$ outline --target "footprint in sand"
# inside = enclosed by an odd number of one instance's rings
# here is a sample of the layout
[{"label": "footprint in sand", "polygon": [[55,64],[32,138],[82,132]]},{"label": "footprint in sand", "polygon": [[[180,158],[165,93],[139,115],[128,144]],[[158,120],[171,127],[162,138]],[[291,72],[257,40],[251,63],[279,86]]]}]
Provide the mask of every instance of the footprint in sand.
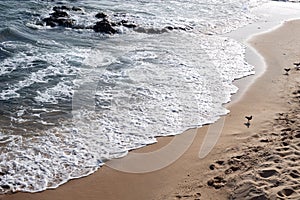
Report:
[{"label": "footprint in sand", "polygon": [[213,170],[218,169],[223,166],[225,165],[225,161],[221,160],[219,160],[214,163],[216,164],[212,164],[209,166],[210,170]]},{"label": "footprint in sand", "polygon": [[274,169],[264,169],[265,170],[261,170],[259,173],[259,175],[263,178],[268,178],[274,175],[277,175],[278,173],[278,171]]},{"label": "footprint in sand", "polygon": [[271,140],[267,138],[264,138],[259,141],[263,143],[268,143],[272,141],[273,140]]},{"label": "footprint in sand", "polygon": [[281,190],[282,191],[277,192],[277,195],[280,197],[284,198],[285,197],[289,197],[296,192],[292,189],[288,188],[285,188]]},{"label": "footprint in sand", "polygon": [[225,163],[225,161],[221,160],[219,160],[215,162],[219,165],[224,165]]},{"label": "footprint in sand", "polygon": [[263,190],[258,187],[252,182],[246,182],[237,187],[230,196],[229,199],[234,200],[245,200],[243,199],[252,200],[267,200],[269,199],[267,195]]},{"label": "footprint in sand", "polygon": [[300,173],[296,170],[292,170],[289,175],[293,178],[295,179],[299,179],[300,175]]},{"label": "footprint in sand", "polygon": [[200,200],[201,195],[202,194],[198,192],[194,194],[189,194],[181,195],[179,194],[175,196],[177,199],[189,199]]},{"label": "footprint in sand", "polygon": [[234,165],[236,166],[231,166],[231,167],[225,170],[225,174],[229,174],[239,170],[242,168],[239,166]]},{"label": "footprint in sand", "polygon": [[216,188],[214,189],[219,189],[225,186],[226,182],[227,182],[223,177],[217,176],[207,182],[207,185]]}]

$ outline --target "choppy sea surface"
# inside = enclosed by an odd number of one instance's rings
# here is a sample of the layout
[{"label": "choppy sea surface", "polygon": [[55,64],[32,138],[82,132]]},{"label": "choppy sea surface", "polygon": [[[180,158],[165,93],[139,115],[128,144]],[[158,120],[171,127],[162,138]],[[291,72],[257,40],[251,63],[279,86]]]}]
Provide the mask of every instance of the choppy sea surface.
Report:
[{"label": "choppy sea surface", "polygon": [[[261,4],[262,0],[174,0],[170,1],[144,0],[135,1],[129,0],[71,0],[67,1],[25,0],[0,0],[0,193],[20,191],[36,192],[51,188],[55,188],[71,179],[85,176],[94,172],[107,160],[124,156],[131,150],[156,142],[156,137],[180,134],[185,130],[216,121],[220,116],[229,112],[223,106],[237,90],[232,81],[253,74],[253,67],[246,63],[244,59],[245,47],[234,40],[221,35],[255,21],[256,17],[251,13],[251,9]],[[67,11],[79,25],[91,25],[97,21],[95,15],[100,12],[105,12],[111,20],[129,20],[138,25],[138,29],[132,29],[120,26],[117,34],[112,35],[97,33],[92,30],[42,26],[36,22],[46,17],[52,12],[53,7],[63,5],[82,8],[82,12]],[[164,30],[166,26],[179,27],[188,27],[188,29]]]}]

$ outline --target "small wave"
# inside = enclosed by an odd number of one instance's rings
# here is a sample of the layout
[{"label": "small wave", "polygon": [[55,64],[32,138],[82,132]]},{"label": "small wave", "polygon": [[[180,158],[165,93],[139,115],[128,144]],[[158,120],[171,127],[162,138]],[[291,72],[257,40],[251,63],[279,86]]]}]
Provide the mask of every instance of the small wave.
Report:
[{"label": "small wave", "polygon": [[[7,58],[12,55],[12,54],[1,47],[0,48],[0,60],[2,60],[6,58]],[[3,72],[0,72],[1,75]]]},{"label": "small wave", "polygon": [[45,29],[51,29],[49,27],[45,26],[38,25],[34,23],[26,23],[26,26],[32,29],[40,30]]},{"label": "small wave", "polygon": [[0,42],[13,41],[19,41],[23,42],[34,43],[35,41],[32,37],[27,35],[24,33],[20,32],[17,30],[13,28],[7,28],[0,30]]}]

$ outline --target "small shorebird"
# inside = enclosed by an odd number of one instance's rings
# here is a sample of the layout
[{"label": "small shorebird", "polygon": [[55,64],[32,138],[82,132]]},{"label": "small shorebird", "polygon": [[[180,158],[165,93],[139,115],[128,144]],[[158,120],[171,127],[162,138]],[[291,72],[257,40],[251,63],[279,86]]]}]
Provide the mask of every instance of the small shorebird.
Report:
[{"label": "small shorebird", "polygon": [[295,65],[296,70],[300,70],[300,62],[296,63],[292,63]]},{"label": "small shorebird", "polygon": [[250,120],[252,120],[253,116],[252,118],[252,114],[251,116],[245,116],[245,117],[248,121],[249,124]]},{"label": "small shorebird", "polygon": [[292,63],[297,67],[299,67],[300,66],[300,62],[296,63]]},{"label": "small shorebird", "polygon": [[286,75],[290,75],[288,73],[290,70],[290,68],[284,68],[284,69],[286,72],[285,76]]}]

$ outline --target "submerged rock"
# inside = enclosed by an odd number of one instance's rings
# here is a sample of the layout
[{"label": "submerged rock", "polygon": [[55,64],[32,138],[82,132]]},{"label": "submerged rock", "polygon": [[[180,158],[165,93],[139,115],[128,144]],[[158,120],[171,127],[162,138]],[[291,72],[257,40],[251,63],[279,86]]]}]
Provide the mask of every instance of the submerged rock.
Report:
[{"label": "submerged rock", "polygon": [[105,13],[101,12],[98,13],[94,16],[99,19],[103,19],[108,17]]},{"label": "submerged rock", "polygon": [[71,8],[67,6],[63,6],[65,5],[61,6],[55,6],[53,7],[53,11],[67,10],[71,10]]},{"label": "submerged rock", "polygon": [[[42,21],[46,23],[46,26],[54,27],[58,25],[56,24],[58,23],[54,22],[54,19],[50,17],[48,18],[44,18]],[[42,24],[39,22],[35,24],[40,25]]]},{"label": "submerged rock", "polygon": [[108,19],[103,19],[103,20],[98,22],[93,26],[93,30],[96,32],[98,32],[110,34],[114,34],[118,31],[115,29],[114,30],[112,23],[107,20]]},{"label": "submerged rock", "polygon": [[135,28],[138,26],[136,24],[128,22],[128,20],[121,20],[118,24],[128,28]]},{"label": "submerged rock", "polygon": [[57,26],[61,26],[71,28],[74,26],[76,21],[74,19],[68,18],[63,18],[47,17],[49,18],[45,18],[44,17],[43,22],[45,22],[47,26],[55,27]]},{"label": "submerged rock", "polygon": [[67,6],[63,5],[61,6],[54,6],[52,10],[55,11],[60,11],[64,10],[69,11],[77,11],[75,12],[79,11],[83,12],[83,9],[79,7],[74,6],[72,7]]},{"label": "submerged rock", "polygon": [[42,21],[46,23],[46,26],[49,26],[54,27],[59,26],[71,28],[76,24],[76,20],[72,19],[69,14],[65,11],[62,10],[67,10],[71,9],[71,8],[64,6],[55,6],[57,7],[53,7],[54,12],[49,14],[50,16],[51,17],[44,18]]},{"label": "submerged rock", "polygon": [[82,8],[73,6],[72,9],[72,11],[79,11],[83,12],[84,10]]},{"label": "submerged rock", "polygon": [[59,10],[56,11],[52,13],[50,13],[50,17],[51,16],[54,18],[58,18],[62,17],[69,18],[70,16],[67,12]]}]

